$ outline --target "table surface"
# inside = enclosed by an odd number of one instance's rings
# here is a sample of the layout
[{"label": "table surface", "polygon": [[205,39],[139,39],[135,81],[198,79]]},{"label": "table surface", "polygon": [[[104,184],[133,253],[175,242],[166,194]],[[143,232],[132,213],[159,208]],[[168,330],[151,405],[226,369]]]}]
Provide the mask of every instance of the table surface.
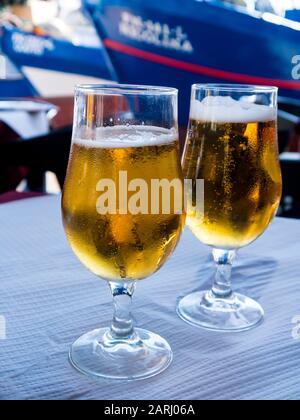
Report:
[{"label": "table surface", "polygon": [[112,303],[107,285],[90,274],[74,257],[66,241],[60,219],[59,197],[45,197],[0,206],[1,231],[0,240],[0,320],[6,319],[6,340],[0,340],[0,399],[153,399],[300,399],[300,343],[294,334],[300,331],[291,321],[300,313],[300,288],[299,265],[300,222],[281,219],[275,220],[268,232],[254,244],[240,252],[233,274],[235,288],[260,301],[266,312],[265,323],[250,332],[230,334],[205,331],[186,324],[175,315],[175,307],[178,297],[209,284],[213,266],[208,250],[186,231],[176,253],[161,271],[150,279],[140,283],[135,298],[134,313],[137,324],[161,334],[170,342],[174,352],[174,361],[170,368],[159,376],[142,382],[122,384],[105,381],[94,381],[78,374],[68,363],[68,350],[71,343],[83,333],[101,326],[109,326],[112,310]]}]

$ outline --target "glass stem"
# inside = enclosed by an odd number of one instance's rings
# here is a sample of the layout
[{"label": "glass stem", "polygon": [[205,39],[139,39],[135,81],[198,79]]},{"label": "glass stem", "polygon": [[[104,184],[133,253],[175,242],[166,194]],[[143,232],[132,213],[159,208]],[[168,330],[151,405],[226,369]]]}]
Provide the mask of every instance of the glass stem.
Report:
[{"label": "glass stem", "polygon": [[110,286],[113,297],[114,303],[114,315],[112,325],[110,330],[110,334],[114,339],[118,339],[125,340],[131,338],[134,334],[134,330],[132,317],[131,312],[132,302],[132,298],[136,287],[136,283],[132,281],[133,282],[109,282]]},{"label": "glass stem", "polygon": [[232,267],[236,254],[236,250],[228,251],[229,250],[214,249],[213,254],[214,260],[216,264],[216,271],[214,283],[212,290],[212,292],[215,298],[219,298],[223,299],[231,297],[233,292],[232,289],[231,277],[232,271]]}]

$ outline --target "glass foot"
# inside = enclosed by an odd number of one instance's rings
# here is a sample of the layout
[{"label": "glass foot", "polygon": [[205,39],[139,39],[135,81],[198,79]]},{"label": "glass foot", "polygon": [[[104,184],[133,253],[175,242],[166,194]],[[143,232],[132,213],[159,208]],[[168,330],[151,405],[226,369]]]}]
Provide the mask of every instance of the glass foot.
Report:
[{"label": "glass foot", "polygon": [[253,300],[242,295],[233,293],[230,297],[221,299],[216,297],[211,291],[193,293],[183,298],[178,305],[177,312],[182,319],[190,324],[207,329],[212,330],[230,332],[235,332],[249,330],[260,324],[264,318],[264,312],[261,306]]},{"label": "glass foot", "polygon": [[169,344],[161,337],[151,332],[137,328],[131,339],[116,339],[111,336],[109,329],[106,328],[90,332],[78,339],[73,345],[70,351],[70,362],[79,372],[93,378],[103,378],[115,380],[126,381],[140,380],[152,377],[164,371],[171,364],[173,356]]}]

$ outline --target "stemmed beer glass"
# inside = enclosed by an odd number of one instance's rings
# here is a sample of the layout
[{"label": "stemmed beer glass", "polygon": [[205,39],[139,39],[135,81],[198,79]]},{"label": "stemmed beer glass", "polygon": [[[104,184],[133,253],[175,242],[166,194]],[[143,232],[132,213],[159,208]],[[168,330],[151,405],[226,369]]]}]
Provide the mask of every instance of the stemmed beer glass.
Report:
[{"label": "stemmed beer glass", "polygon": [[[222,85],[193,85],[190,118],[187,141],[183,161],[184,177],[193,181],[193,187],[188,196],[188,224],[195,235],[201,242],[213,248],[213,256],[217,269],[212,290],[193,293],[185,297],[179,302],[178,311],[180,317],[191,324],[209,329],[227,331],[237,331],[250,329],[262,321],[264,313],[260,305],[251,299],[233,292],[231,286],[231,269],[237,250],[248,245],[254,241],[267,229],[279,206],[282,188],[281,174],[278,156],[277,133],[277,88],[256,86]],[[204,212],[197,201],[195,188],[197,180],[204,180]]]},{"label": "stemmed beer glass", "polygon": [[[63,219],[66,233],[72,249],[83,264],[100,278],[108,282],[113,296],[115,312],[111,327],[90,332],[77,340],[71,348],[70,359],[75,368],[86,375],[121,380],[131,380],[142,379],[156,375],[168,367],[172,359],[171,347],[163,338],[149,331],[134,328],[131,316],[131,301],[137,282],[150,276],[162,267],[177,245],[185,223],[184,198],[179,202],[171,192],[166,210],[160,202],[161,192],[160,181],[168,181],[182,190],[183,177],[179,154],[177,102],[177,90],[170,88],[113,85],[109,86],[79,86],[76,90],[73,141],[68,170],[62,201]],[[158,197],[153,192],[154,186],[158,187]],[[164,195],[163,202],[169,198]]]}]

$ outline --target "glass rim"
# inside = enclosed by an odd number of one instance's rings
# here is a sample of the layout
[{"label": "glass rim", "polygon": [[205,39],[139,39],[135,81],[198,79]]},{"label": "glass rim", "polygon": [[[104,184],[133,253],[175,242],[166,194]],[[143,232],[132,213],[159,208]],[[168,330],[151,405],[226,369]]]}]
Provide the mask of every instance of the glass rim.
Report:
[{"label": "glass rim", "polygon": [[150,95],[173,95],[178,94],[178,89],[171,87],[143,85],[119,84],[79,84],[75,86],[75,92],[80,93],[108,95]]},{"label": "glass rim", "polygon": [[244,84],[235,84],[209,83],[207,84],[203,83],[198,84],[193,84],[192,87],[193,90],[213,90],[221,92],[225,92],[258,93],[278,93],[279,88],[275,86],[258,85]]}]

